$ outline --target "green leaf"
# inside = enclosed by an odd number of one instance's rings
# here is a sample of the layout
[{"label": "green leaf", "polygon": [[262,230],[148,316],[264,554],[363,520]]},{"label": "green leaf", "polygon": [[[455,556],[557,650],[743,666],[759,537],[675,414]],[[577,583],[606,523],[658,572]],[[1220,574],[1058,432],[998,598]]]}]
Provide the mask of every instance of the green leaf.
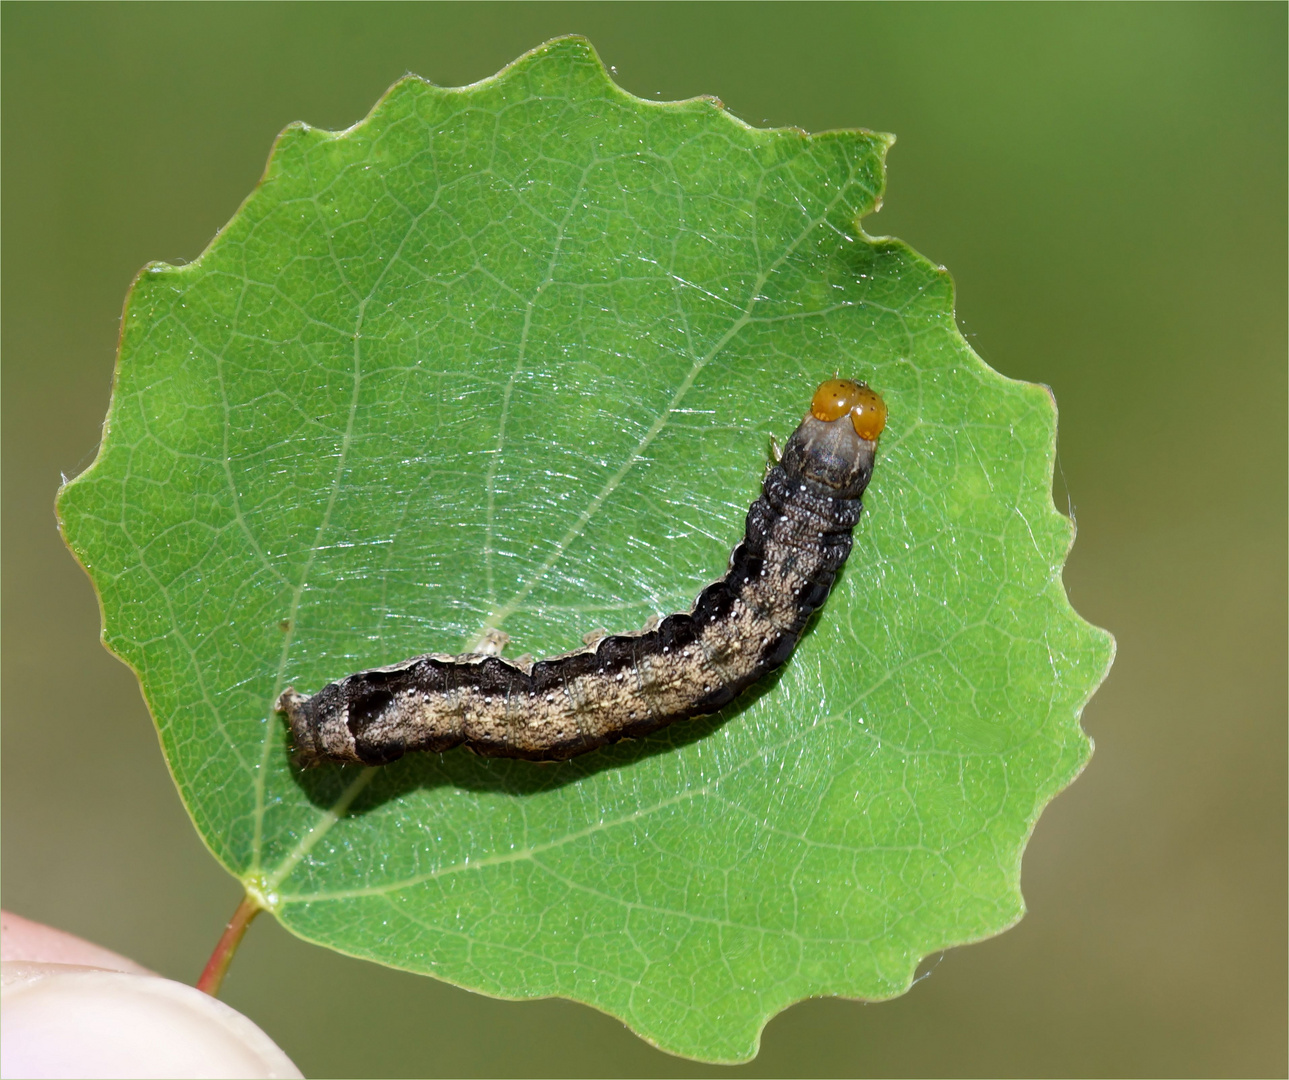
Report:
[{"label": "green leaf", "polygon": [[[196,263],[148,266],[129,295],[112,404],[97,461],[59,494],[64,534],[100,592],[107,645],[137,672],[181,796],[208,847],[293,933],[330,947],[504,997],[566,996],[609,1012],[667,1051],[719,1062],[752,1057],[767,1018],[808,995],[886,998],[905,991],[923,955],[1000,932],[1021,917],[1020,856],[1041,808],[1078,773],[1091,751],[1077,716],[1109,665],[1113,641],[1072,612],[1059,576],[1073,533],[1050,499],[1056,411],[1046,390],[1000,377],[971,352],[954,325],[950,277],[897,241],[865,237],[858,222],[879,204],[887,135],[750,129],[711,99],[654,104],[617,89],[586,41],[567,37],[538,48],[489,81],[454,90],[407,77],[356,127],[337,134],[294,125],[279,138],[262,183]],[[425,754],[382,770],[292,770],[275,699],[288,683],[308,691],[359,668],[468,647],[488,625],[510,633],[513,654],[564,652],[591,628],[634,629],[652,614],[683,610],[724,565],[760,480],[769,437],[791,432],[818,381],[836,372],[870,380],[891,412],[853,558],[817,623],[783,673],[722,713],[556,766]]]}]

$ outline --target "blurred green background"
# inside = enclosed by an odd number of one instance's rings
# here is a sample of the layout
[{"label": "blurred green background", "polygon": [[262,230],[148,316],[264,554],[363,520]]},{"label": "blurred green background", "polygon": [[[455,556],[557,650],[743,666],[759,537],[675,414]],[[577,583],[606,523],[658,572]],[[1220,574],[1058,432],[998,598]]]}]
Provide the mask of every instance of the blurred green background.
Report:
[{"label": "blurred green background", "polygon": [[1074,507],[1080,535],[1064,577],[1077,609],[1118,636],[1119,662],[1084,716],[1098,749],[1086,773],[1042,818],[1025,859],[1026,920],[1005,936],[927,961],[928,977],[891,1004],[808,1001],[770,1023],[758,1061],[735,1069],[694,1065],[656,1052],[607,1017],[564,1001],[508,1004],[299,944],[266,917],[252,927],[224,990],[313,1076],[528,1075],[1284,1075],[1286,1071],[1286,5],[1089,5],[39,4],[4,3],[3,20],[3,904],[97,941],[182,981],[194,980],[240,893],[199,843],[173,790],[133,676],[99,647],[95,596],[56,533],[52,504],[57,482],[91,462],[107,404],[119,313],[131,277],[146,261],[193,259],[256,183],[275,134],[293,119],[336,129],[360,120],[390,83],[408,70],[450,86],[483,78],[547,37],[586,33],[629,91],[665,100],[712,92],[750,123],[894,131],[886,205],[867,231],[898,236],[954,272],[960,325],[979,353],[1003,374],[1052,384],[1062,410],[1057,505]]}]

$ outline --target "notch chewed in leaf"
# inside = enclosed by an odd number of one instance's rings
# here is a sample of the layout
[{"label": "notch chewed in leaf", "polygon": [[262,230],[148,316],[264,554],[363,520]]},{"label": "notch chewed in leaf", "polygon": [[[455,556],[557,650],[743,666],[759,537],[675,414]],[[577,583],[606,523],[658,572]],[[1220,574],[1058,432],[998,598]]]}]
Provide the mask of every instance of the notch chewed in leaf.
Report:
[{"label": "notch chewed in leaf", "polygon": [[[566,37],[534,50],[496,77],[458,90],[404,78],[362,123],[340,134],[293,125],[279,139],[262,182],[199,260],[146,268],[129,294],[111,408],[97,460],[59,494],[64,533],[101,595],[107,645],[137,672],[183,800],[211,851],[293,933],[333,948],[505,997],[567,996],[610,1013],[665,1050],[717,1062],[750,1058],[769,1017],[808,995],[885,998],[905,991],[923,955],[999,932],[1021,916],[1020,855],[1041,808],[1077,774],[1091,750],[1077,717],[1110,663],[1112,641],[1072,612],[1059,576],[1073,533],[1050,499],[1056,412],[1046,391],[993,373],[957,333],[949,277],[898,241],[867,238],[859,223],[880,201],[886,135],[750,129],[711,99],[654,104],[616,88],[586,41]],[[788,666],[719,713],[553,766],[451,754],[411,756],[385,768],[293,768],[277,695],[425,652],[461,652],[504,633],[514,655],[564,653],[595,626],[624,631],[688,604],[721,570],[761,479],[767,442],[795,428],[811,389],[840,370],[870,381],[890,409],[851,562]]]}]

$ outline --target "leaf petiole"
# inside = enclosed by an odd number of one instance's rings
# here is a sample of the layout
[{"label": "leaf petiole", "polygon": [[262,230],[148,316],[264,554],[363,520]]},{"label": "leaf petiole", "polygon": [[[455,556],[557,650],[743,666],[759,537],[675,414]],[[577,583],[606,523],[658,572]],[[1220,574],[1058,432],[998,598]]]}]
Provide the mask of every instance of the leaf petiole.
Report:
[{"label": "leaf petiole", "polygon": [[263,908],[249,893],[244,896],[224,929],[196,984],[196,988],[213,997],[217,997],[226,972],[237,949],[251,922]]}]

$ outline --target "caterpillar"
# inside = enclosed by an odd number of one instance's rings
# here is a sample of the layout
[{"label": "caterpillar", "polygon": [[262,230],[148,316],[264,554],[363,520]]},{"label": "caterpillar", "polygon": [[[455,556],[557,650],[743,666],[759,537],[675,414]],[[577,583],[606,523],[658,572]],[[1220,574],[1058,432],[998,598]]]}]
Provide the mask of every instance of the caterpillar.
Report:
[{"label": "caterpillar", "polygon": [[733,549],[725,576],[703,590],[688,613],[673,614],[634,633],[588,635],[586,648],[534,662],[478,653],[459,655],[429,654],[343,677],[309,696],[287,687],[275,707],[287,717],[297,764],[308,767],[326,761],[386,765],[413,751],[440,752],[461,745],[481,755],[558,762],[625,738],[644,736],[678,720],[714,713],[789,658],[814,612],[823,605],[850,550],[887,412],[882,398],[862,382],[836,378],[820,384],[803,419],[765,475],[761,493],[747,513],[744,539]]}]

